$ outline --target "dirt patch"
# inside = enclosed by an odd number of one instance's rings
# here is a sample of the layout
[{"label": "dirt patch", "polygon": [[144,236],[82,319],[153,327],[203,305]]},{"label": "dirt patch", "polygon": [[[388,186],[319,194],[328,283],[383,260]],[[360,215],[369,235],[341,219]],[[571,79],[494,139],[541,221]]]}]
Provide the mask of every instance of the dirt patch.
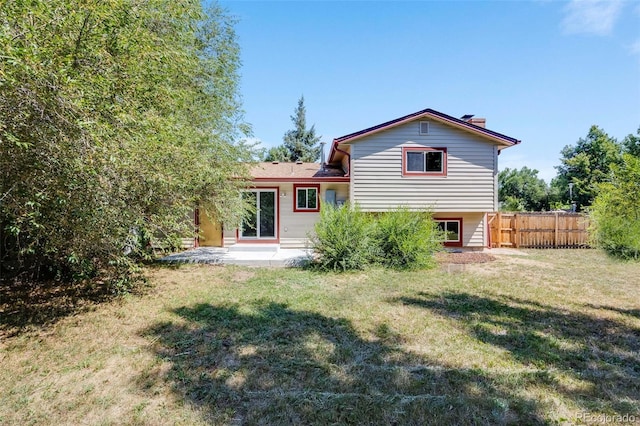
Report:
[{"label": "dirt patch", "polygon": [[470,252],[452,253],[445,252],[436,254],[436,259],[439,264],[463,264],[486,263],[496,260],[494,256],[486,253],[478,252]]},{"label": "dirt patch", "polygon": [[536,260],[534,260],[519,256],[501,256],[501,260],[506,264],[511,265],[522,265],[527,267],[544,268],[548,268],[550,265],[547,263]]}]

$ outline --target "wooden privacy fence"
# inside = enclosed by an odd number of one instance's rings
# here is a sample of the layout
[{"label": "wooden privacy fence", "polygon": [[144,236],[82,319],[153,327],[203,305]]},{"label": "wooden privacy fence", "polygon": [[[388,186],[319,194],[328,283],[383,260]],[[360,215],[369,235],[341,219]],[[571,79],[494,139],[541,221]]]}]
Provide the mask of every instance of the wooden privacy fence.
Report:
[{"label": "wooden privacy fence", "polygon": [[588,217],[582,214],[561,212],[509,213],[497,212],[488,215],[491,243],[491,247],[497,248],[501,247],[524,248],[589,248],[589,237],[588,233],[589,223]]}]

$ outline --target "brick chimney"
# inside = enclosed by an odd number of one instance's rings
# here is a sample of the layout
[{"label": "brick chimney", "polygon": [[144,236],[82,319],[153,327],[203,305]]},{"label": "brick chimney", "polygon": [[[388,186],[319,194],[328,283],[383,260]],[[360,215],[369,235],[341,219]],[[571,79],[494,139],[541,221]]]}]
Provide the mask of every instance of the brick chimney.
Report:
[{"label": "brick chimney", "polygon": [[484,118],[471,118],[469,121],[469,123],[480,127],[485,128],[486,124],[486,119]]},{"label": "brick chimney", "polygon": [[474,118],[474,115],[470,114],[463,115],[460,119],[468,123],[475,125],[479,127],[484,128],[486,127],[486,119],[484,118]]}]

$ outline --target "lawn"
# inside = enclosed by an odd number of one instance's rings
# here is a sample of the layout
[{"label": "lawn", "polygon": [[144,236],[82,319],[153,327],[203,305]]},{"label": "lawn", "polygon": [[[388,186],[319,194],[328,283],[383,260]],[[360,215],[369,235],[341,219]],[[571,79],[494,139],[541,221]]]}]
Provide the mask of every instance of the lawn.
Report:
[{"label": "lawn", "polygon": [[528,251],[528,256],[499,256],[495,262],[467,266],[462,273],[440,271],[393,272],[376,269],[338,276],[291,269],[257,269],[200,265],[148,270],[149,284],[140,294],[109,300],[83,297],[79,290],[49,293],[28,303],[4,292],[0,307],[0,424],[518,424],[567,424],[640,419],[640,264],[614,262],[595,250]]}]

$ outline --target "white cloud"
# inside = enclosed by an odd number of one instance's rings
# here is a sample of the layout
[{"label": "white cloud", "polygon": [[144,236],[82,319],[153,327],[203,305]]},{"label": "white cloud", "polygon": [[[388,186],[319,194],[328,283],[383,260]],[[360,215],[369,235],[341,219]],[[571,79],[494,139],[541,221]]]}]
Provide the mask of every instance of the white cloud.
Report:
[{"label": "white cloud", "polygon": [[581,33],[599,35],[601,36],[610,34],[621,11],[623,4],[623,0],[572,0],[565,8],[565,16],[562,22],[562,27],[565,32],[572,34]]}]

